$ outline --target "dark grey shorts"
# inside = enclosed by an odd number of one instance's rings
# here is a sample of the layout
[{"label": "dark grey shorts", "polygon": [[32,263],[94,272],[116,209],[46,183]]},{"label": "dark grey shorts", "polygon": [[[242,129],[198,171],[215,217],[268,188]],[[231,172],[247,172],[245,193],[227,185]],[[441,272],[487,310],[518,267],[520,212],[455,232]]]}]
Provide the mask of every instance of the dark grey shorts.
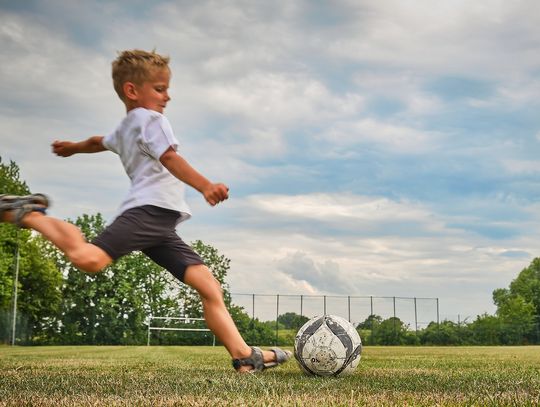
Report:
[{"label": "dark grey shorts", "polygon": [[135,251],[141,251],[156,263],[170,272],[181,281],[183,281],[186,268],[190,265],[205,264],[202,260],[176,233],[175,229],[177,220],[180,215],[179,212],[150,205],[146,205],[126,210],[119,216],[98,236],[91,242],[102,249],[114,260]]}]

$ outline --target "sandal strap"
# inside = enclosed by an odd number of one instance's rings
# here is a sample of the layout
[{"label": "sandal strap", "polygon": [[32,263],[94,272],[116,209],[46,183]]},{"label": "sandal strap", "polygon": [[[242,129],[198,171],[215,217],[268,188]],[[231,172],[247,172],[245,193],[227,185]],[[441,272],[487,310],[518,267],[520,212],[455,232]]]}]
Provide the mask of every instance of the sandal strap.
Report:
[{"label": "sandal strap", "polygon": [[291,356],[291,352],[289,351],[285,351],[280,348],[276,347],[269,349],[276,354],[276,362],[279,364],[283,363],[289,360]]},{"label": "sandal strap", "polygon": [[275,367],[279,365],[288,361],[292,356],[292,352],[288,351],[289,350],[284,350],[278,347],[273,347],[270,349],[275,355],[275,361],[269,362],[264,364],[265,369]]},{"label": "sandal strap", "polygon": [[40,212],[44,214],[45,216],[46,212],[46,208],[40,205],[32,204],[27,204],[15,209],[14,210],[15,217],[14,220],[14,224],[19,227],[22,228],[27,228],[23,225],[22,224],[22,220],[25,215],[32,212]]},{"label": "sandal strap", "polygon": [[243,366],[252,366],[253,368],[250,372],[255,372],[263,370],[265,366],[264,367],[263,355],[261,349],[257,347],[251,347],[252,352],[250,356],[246,358],[236,359],[232,359],[232,363],[235,370],[239,370]]},{"label": "sandal strap", "polygon": [[41,205],[45,207],[49,206],[50,202],[49,198],[45,194],[39,193],[27,195],[20,195],[0,194],[0,206],[20,206],[24,204],[34,204]]},{"label": "sandal strap", "polygon": [[21,228],[26,228],[22,224],[22,220],[25,215],[31,212],[37,211],[46,214],[46,208],[48,207],[49,203],[48,197],[42,194],[35,194],[23,196],[0,194],[0,219],[2,218],[5,212],[13,212],[14,217],[12,223]]}]

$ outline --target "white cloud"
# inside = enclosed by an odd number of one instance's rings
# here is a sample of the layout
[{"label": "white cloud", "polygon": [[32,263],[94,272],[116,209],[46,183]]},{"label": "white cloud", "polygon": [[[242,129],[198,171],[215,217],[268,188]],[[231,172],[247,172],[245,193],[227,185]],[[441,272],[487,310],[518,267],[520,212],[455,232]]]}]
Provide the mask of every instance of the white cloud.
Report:
[{"label": "white cloud", "polygon": [[[111,100],[110,64],[103,56],[81,48],[53,29],[40,24],[39,20],[29,21],[19,16],[3,12],[0,16],[0,39],[3,45],[0,55],[4,62],[0,65],[1,89],[4,95],[9,94],[11,100],[23,102],[34,109],[34,114],[42,116],[58,113],[57,120],[65,117],[67,107],[76,106],[81,110],[88,109],[88,113],[94,115],[98,112],[104,114],[107,110],[95,101],[107,102]],[[17,113],[13,105],[4,105],[4,108],[11,109],[13,114]]]},{"label": "white cloud", "polygon": [[368,144],[381,147],[392,152],[397,152],[405,154],[416,153],[425,153],[430,151],[439,146],[443,136],[433,131],[426,131],[405,125],[393,124],[369,118],[353,121],[339,122],[327,129],[326,133],[319,135],[322,139],[329,142],[333,149],[346,150],[346,149]]},{"label": "white cloud", "polygon": [[349,117],[360,112],[363,105],[363,99],[359,95],[349,94],[342,96],[333,95],[322,83],[304,75],[297,75],[266,73],[255,73],[242,78],[235,82],[207,84],[201,91],[201,99],[205,101],[206,105],[211,111],[229,116],[238,117],[242,120],[259,126],[285,128],[301,124],[305,126],[345,117]]},{"label": "white cloud", "polygon": [[503,159],[502,163],[504,167],[509,173],[514,175],[519,174],[527,174],[532,175],[540,173],[540,161],[536,160],[525,160],[507,159]]},{"label": "white cloud", "polygon": [[[393,1],[389,2],[350,3],[350,14],[354,16],[347,25],[341,26],[329,43],[329,51],[336,57],[374,63],[384,66],[404,67],[427,72],[465,73],[484,78],[489,77],[502,78],[509,74],[516,74],[519,69],[530,70],[537,66],[537,58],[534,54],[534,41],[539,35],[536,27],[539,21],[538,4],[531,2],[478,2],[472,3],[464,1],[439,4],[435,8],[432,2],[426,1],[408,2]],[[516,58],[521,58],[522,63],[515,65]],[[514,21],[521,21],[517,26]]]}]

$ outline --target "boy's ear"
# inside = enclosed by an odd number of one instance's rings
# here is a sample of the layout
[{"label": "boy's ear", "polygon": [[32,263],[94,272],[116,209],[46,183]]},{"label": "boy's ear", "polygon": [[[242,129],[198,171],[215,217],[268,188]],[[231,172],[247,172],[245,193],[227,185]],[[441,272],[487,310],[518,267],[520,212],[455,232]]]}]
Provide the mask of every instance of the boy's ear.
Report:
[{"label": "boy's ear", "polygon": [[125,82],[123,85],[123,91],[126,98],[132,100],[136,100],[137,98],[137,89],[135,84],[131,82]]}]

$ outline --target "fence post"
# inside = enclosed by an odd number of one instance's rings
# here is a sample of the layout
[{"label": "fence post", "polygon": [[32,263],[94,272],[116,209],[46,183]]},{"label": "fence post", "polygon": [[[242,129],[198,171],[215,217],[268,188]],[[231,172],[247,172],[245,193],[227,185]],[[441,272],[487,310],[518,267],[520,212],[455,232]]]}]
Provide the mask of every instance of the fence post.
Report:
[{"label": "fence post", "polygon": [[278,343],[278,338],[279,324],[278,320],[279,314],[279,294],[277,294],[276,299],[276,339],[275,344],[277,347]]},{"label": "fence post", "polygon": [[440,324],[439,311],[439,298],[436,298],[437,312],[437,325],[438,329],[440,328]]},{"label": "fence post", "polygon": [[255,316],[255,294],[252,294],[252,319],[254,322]]},{"label": "fence post", "polygon": [[323,315],[326,315],[326,295],[324,295],[323,298]]},{"label": "fence post", "polygon": [[150,339],[151,331],[150,329],[152,317],[149,317],[148,321],[148,325],[147,342],[147,346],[151,345],[150,344]]},{"label": "fence post", "polygon": [[300,295],[300,316],[303,316],[303,295]]},{"label": "fence post", "polygon": [[394,339],[397,340],[396,320],[396,298],[394,295],[393,300],[393,325],[394,335]]},{"label": "fence post", "polygon": [[14,346],[16,339],[16,330],[17,308],[18,285],[19,265],[20,260],[19,241],[19,231],[17,231],[16,253],[15,266],[15,276],[13,286],[13,311],[12,318],[13,316],[12,325],[12,338],[11,345]]},{"label": "fence post", "polygon": [[350,299],[351,300],[350,296],[348,296],[348,321],[351,322],[351,303]]},{"label": "fence post", "polygon": [[418,333],[418,329],[417,312],[417,299],[418,298],[414,297],[414,302],[415,320],[415,331],[417,335]]}]

